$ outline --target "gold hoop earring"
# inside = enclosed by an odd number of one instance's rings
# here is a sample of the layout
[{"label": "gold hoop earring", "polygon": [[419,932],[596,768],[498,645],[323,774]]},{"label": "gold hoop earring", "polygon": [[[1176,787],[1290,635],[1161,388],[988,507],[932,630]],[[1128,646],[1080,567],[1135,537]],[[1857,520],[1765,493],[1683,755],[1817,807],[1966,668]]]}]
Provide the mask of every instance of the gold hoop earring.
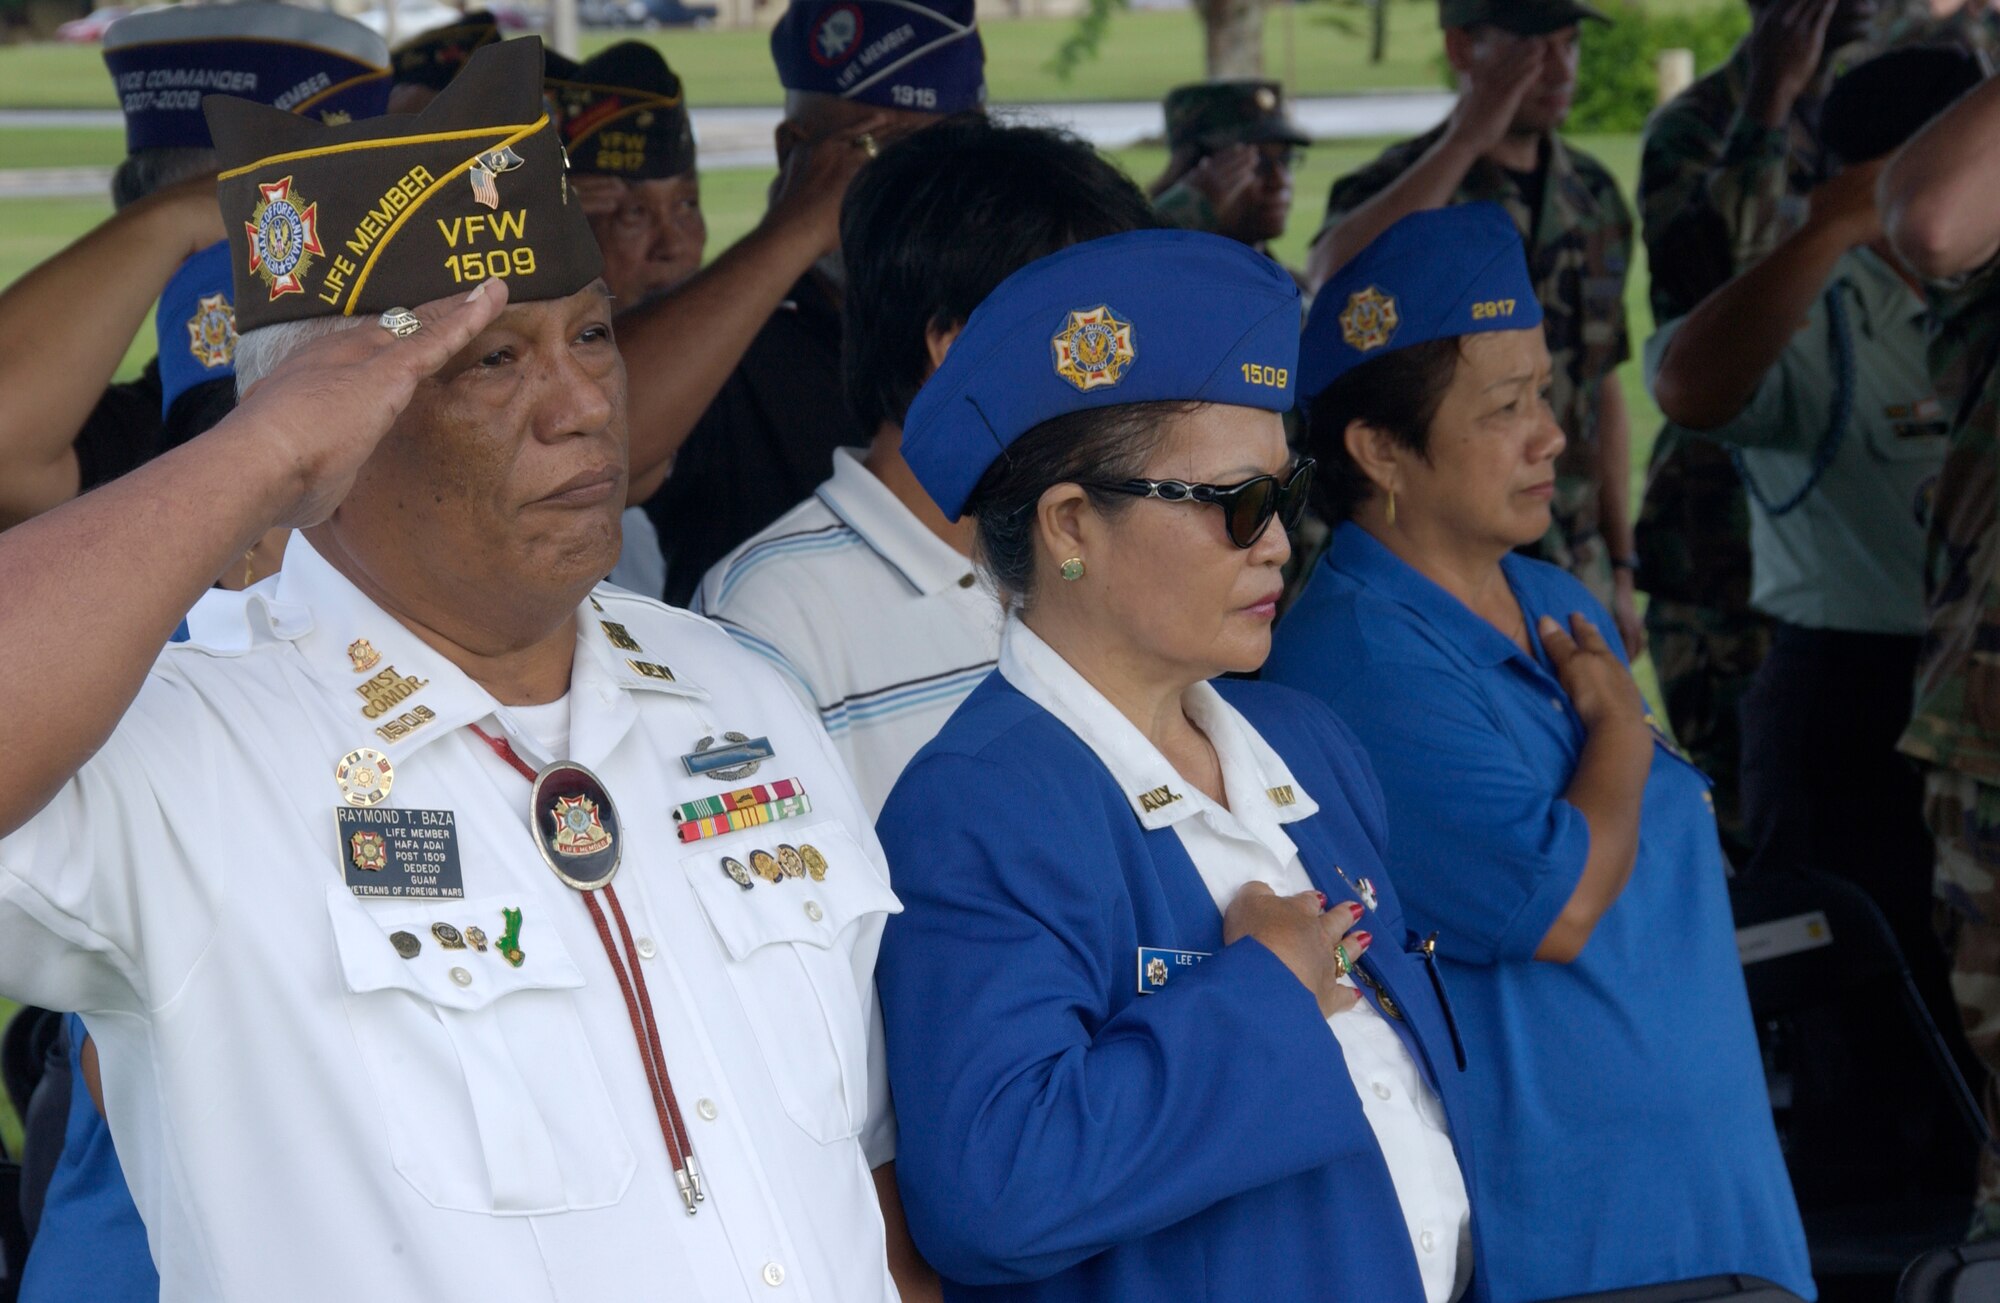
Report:
[{"label": "gold hoop earring", "polygon": [[1388,493],[1386,512],[1386,523],[1393,526],[1396,520],[1396,495],[1392,488]]},{"label": "gold hoop earring", "polygon": [[1068,582],[1074,582],[1080,580],[1085,574],[1085,562],[1079,557],[1072,557],[1061,562],[1060,573],[1062,579]]}]

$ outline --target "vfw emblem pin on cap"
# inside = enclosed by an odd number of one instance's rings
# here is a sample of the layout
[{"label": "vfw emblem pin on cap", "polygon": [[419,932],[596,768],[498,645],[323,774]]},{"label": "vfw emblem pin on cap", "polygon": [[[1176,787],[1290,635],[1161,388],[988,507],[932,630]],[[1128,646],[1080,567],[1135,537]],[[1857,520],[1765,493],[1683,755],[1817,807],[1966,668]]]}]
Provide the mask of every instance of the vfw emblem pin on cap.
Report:
[{"label": "vfw emblem pin on cap", "polygon": [[303,292],[303,276],[310,268],[310,257],[325,253],[317,231],[317,206],[292,193],[292,179],[289,175],[272,185],[258,185],[261,200],[246,225],[249,240],[250,270],[266,282],[272,302],[285,294]]},{"label": "vfw emblem pin on cap", "polygon": [[1091,309],[1070,311],[1064,325],[1052,339],[1055,371],[1081,391],[1116,385],[1136,358],[1132,324],[1118,318],[1106,304]]},{"label": "vfw emblem pin on cap", "polygon": [[200,297],[195,314],[186,323],[190,338],[190,353],[204,369],[214,369],[231,365],[237,338],[234,311],[225,293]]},{"label": "vfw emblem pin on cap", "polygon": [[1370,285],[1352,294],[1339,319],[1344,341],[1359,352],[1368,352],[1388,344],[1399,324],[1399,316],[1395,299]]}]

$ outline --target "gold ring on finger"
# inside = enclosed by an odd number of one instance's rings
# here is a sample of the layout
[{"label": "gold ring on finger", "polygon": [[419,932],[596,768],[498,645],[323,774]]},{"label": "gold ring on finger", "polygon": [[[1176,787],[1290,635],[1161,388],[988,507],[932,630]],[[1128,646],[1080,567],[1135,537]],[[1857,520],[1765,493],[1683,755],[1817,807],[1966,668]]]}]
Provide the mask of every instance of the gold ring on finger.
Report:
[{"label": "gold ring on finger", "polygon": [[402,307],[393,307],[380,314],[379,324],[398,339],[406,338],[419,332],[423,327],[422,321],[409,309]]},{"label": "gold ring on finger", "polygon": [[862,150],[872,159],[879,155],[879,145],[871,132],[862,132],[855,139],[855,145]]}]

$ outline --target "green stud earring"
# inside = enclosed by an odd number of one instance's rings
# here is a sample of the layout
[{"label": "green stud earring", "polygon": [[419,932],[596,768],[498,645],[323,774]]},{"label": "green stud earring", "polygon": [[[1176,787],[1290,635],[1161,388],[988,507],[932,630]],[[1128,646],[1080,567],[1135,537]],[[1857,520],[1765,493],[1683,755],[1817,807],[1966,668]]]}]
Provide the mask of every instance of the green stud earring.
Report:
[{"label": "green stud earring", "polygon": [[1079,557],[1071,557],[1061,562],[1060,573],[1062,579],[1068,582],[1074,582],[1080,580],[1085,572],[1085,562]]}]

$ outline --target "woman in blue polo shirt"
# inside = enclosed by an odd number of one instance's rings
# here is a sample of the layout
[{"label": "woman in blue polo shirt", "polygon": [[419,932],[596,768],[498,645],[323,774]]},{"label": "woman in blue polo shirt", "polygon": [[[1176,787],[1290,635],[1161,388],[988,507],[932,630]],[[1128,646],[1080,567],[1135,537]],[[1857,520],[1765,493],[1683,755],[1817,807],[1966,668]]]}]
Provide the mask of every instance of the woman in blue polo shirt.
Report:
[{"label": "woman in blue polo shirt", "polygon": [[1016,271],[972,315],[908,413],[903,457],[947,517],[976,517],[979,559],[1009,604],[997,667],[901,774],[877,825],[904,909],[886,931],[877,973],[900,1136],[897,1179],[914,1238],[956,1299],[1429,1303],[1482,1298],[1454,1099],[1460,1071],[1445,1013],[1383,868],[1380,798],[1353,737],[1311,697],[1266,685],[1208,680],[1262,663],[1311,464],[1294,459],[1283,432],[1299,338],[1297,288],[1271,260],[1213,234],[1144,230],[1081,243]]},{"label": "woman in blue polo shirt", "polygon": [[1567,572],[1513,552],[1545,533],[1561,434],[1543,397],[1551,367],[1517,231],[1502,209],[1483,203],[1414,214],[1393,225],[1321,290],[1304,333],[1300,384],[1329,517],[1340,522],[1325,557],[1280,629],[1265,677],[1318,694],[1354,729],[1373,762],[1390,814],[1389,866],[1418,932],[1433,932],[1471,1066],[1465,1091],[1488,1281],[1497,1300],[1527,1300],[1725,1273],[1750,1273],[1812,1296],[1801,1225],[1774,1132],[1737,953],[1707,780],[1657,735],[1626,666],[1612,619]]}]

